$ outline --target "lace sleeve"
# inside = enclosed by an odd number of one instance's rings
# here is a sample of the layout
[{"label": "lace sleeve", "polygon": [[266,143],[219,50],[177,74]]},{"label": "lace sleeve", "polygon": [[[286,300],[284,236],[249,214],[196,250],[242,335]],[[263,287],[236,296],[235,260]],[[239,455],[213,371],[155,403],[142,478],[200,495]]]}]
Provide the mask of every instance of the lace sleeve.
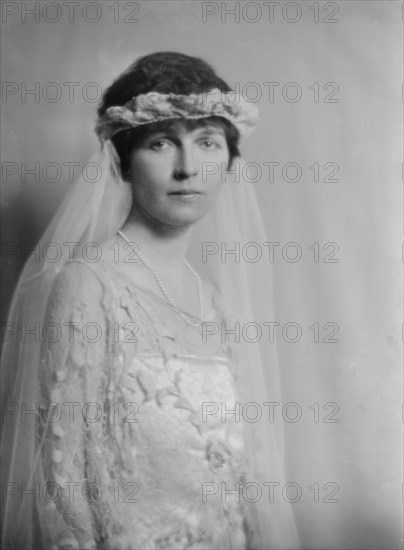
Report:
[{"label": "lace sleeve", "polygon": [[67,266],[58,277],[49,299],[46,324],[46,337],[42,346],[40,375],[42,415],[39,433],[43,471],[46,489],[41,492],[47,496],[45,505],[40,508],[40,519],[47,546],[63,550],[88,549],[97,547],[90,501],[96,497],[97,487],[86,475],[88,456],[87,443],[100,427],[93,422],[100,406],[96,401],[107,353],[107,323],[102,301],[103,285],[87,267],[75,262]]}]

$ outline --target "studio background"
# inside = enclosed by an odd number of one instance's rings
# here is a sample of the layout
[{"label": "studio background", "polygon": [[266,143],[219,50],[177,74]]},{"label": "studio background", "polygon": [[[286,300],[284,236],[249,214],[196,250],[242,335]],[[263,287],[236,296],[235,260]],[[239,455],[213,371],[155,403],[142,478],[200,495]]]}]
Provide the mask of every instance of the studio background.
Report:
[{"label": "studio background", "polygon": [[[44,18],[44,2],[25,2],[28,8],[39,4],[40,18],[27,14],[24,23],[21,2],[3,2],[2,63],[2,270],[3,322],[7,304],[29,248],[34,245],[69,186],[68,162],[84,165],[99,146],[93,131],[98,92],[139,56],[159,50],[179,51],[207,59],[224,79],[260,108],[260,125],[241,149],[246,162],[257,163],[263,172],[256,185],[270,241],[281,243],[275,249],[273,267],[276,319],[280,326],[275,334],[285,391],[276,418],[286,429],[288,481],[301,485],[302,497],[293,504],[303,548],[402,548],[402,418],[401,315],[402,293],[401,233],[402,215],[402,9],[401,2],[368,1],[259,3],[171,1],[96,2],[103,13],[96,22],[97,9],[88,7],[87,22],[82,15],[82,1],[71,23],[65,6],[61,19],[52,23]],[[282,405],[291,401],[300,405],[302,417],[294,422],[282,418]],[[303,330],[299,341],[291,342],[281,336],[282,325],[293,322]],[[296,248],[289,247],[282,256],[283,245],[294,242],[302,248],[302,257],[294,262]],[[337,343],[323,342],[332,331],[328,322],[338,326]],[[282,167],[295,162],[302,172],[298,182],[292,165],[282,177]],[[319,342],[315,344],[313,324],[319,323]],[[57,11],[48,6],[47,19],[56,18]],[[273,180],[269,180],[269,163],[275,163]],[[24,94],[25,87],[39,90],[38,94]],[[39,162],[39,176],[24,171],[34,169]],[[270,22],[268,5],[272,3],[273,17]],[[294,101],[297,89],[303,94]],[[256,177],[252,166],[249,177]]]}]

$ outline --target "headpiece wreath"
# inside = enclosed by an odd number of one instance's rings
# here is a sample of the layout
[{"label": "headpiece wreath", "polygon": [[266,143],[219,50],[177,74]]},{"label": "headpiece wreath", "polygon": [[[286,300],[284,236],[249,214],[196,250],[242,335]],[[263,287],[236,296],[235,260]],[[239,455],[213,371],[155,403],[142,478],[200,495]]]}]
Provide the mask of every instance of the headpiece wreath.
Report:
[{"label": "headpiece wreath", "polygon": [[258,108],[234,92],[221,92],[218,88],[211,91],[199,94],[182,95],[173,93],[163,94],[156,92],[151,92],[133,97],[129,102],[122,106],[110,106],[104,115],[98,119],[95,130],[101,141],[109,139],[120,131],[168,119],[185,118],[192,118],[196,119],[214,116],[224,117],[236,126],[242,136],[248,135],[252,131],[258,120]]}]

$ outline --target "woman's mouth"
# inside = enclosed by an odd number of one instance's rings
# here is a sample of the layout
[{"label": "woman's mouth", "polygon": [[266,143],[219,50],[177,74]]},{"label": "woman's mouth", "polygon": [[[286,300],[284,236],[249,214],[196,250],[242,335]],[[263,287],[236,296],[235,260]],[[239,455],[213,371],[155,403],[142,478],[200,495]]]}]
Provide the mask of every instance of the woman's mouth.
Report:
[{"label": "woman's mouth", "polygon": [[179,200],[184,201],[191,201],[195,199],[201,195],[201,193],[197,191],[193,190],[180,190],[178,191],[171,192],[168,194]]}]

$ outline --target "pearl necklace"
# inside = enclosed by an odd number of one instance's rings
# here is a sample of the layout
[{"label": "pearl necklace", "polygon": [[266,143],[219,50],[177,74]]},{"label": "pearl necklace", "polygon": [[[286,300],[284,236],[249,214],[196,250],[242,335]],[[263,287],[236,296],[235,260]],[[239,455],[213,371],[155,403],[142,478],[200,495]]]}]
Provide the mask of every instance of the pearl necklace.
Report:
[{"label": "pearl necklace", "polygon": [[164,286],[159,276],[155,270],[134,247],[127,237],[119,230],[117,233],[121,236],[137,255],[145,266],[151,271],[161,291],[170,304],[175,307],[180,316],[184,319],[185,322],[192,326],[197,327],[203,323],[205,315],[205,311],[202,287],[202,282],[200,277],[185,258],[184,261],[185,264],[195,277],[197,279],[198,287],[198,292],[200,311],[200,317],[201,321],[196,323],[190,320],[181,310],[174,300],[173,300]]}]

